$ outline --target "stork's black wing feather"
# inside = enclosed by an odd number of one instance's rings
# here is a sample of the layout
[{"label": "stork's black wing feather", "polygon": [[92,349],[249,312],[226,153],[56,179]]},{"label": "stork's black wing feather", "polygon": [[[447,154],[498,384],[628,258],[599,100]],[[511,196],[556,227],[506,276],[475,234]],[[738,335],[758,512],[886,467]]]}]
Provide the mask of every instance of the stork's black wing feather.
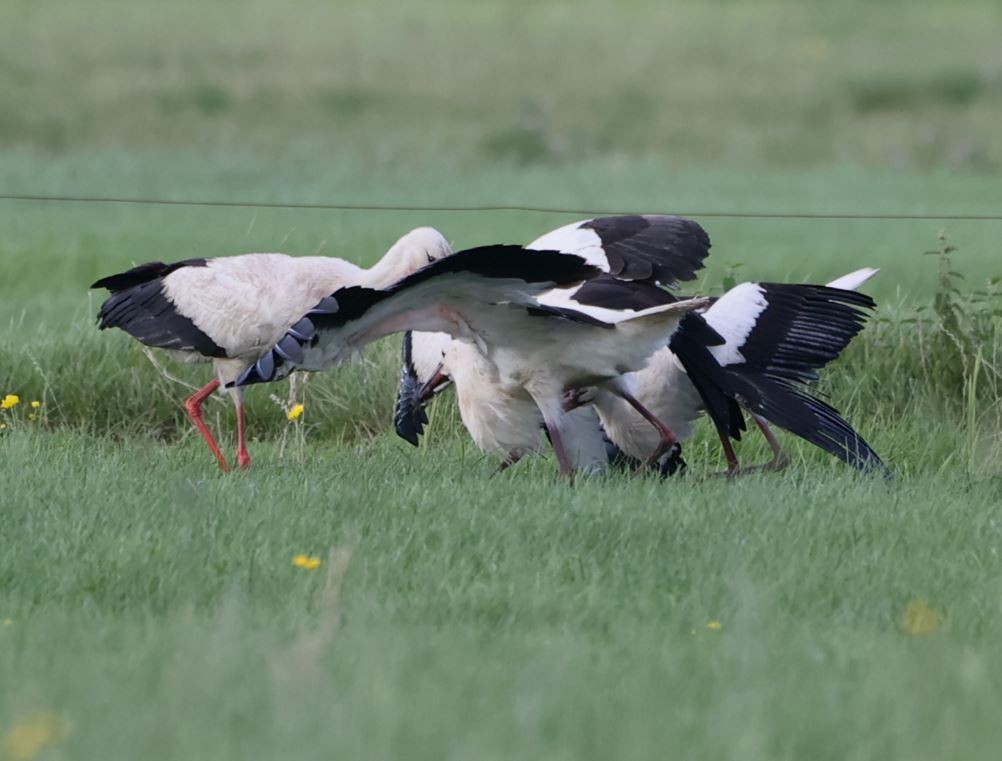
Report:
[{"label": "stork's black wing feather", "polygon": [[689,313],[684,317],[669,343],[669,347],[679,360],[702,400],[705,410],[721,433],[739,441],[746,427],[743,415],[732,394],[728,393],[729,386],[727,370],[721,366],[707,347],[723,344],[723,338],[707,324],[703,317],[696,313]]},{"label": "stork's black wing feather", "polygon": [[160,280],[176,270],[185,267],[198,267],[207,266],[208,259],[203,258],[193,258],[169,264],[157,261],[142,264],[124,272],[102,278],[90,285],[91,289],[104,288],[113,293],[125,290],[132,287],[155,280]]},{"label": "stork's black wing feather", "polygon": [[529,316],[561,319],[580,324],[611,330],[615,329],[615,324],[604,321],[576,309],[539,304],[538,305],[526,307],[526,311]]},{"label": "stork's black wing feather", "polygon": [[420,436],[428,420],[424,402],[419,397],[423,383],[419,380],[412,356],[412,331],[407,331],[404,336],[402,347],[402,364],[401,377],[395,409],[395,429],[398,435],[413,445],[418,446]]},{"label": "stork's black wing feather", "polygon": [[805,390],[768,377],[728,373],[728,388],[747,408],[780,427],[800,437],[858,469],[863,471],[876,470],[887,476],[890,471],[872,448],[832,406],[812,395]]},{"label": "stork's black wing feather", "polygon": [[603,274],[578,287],[570,298],[583,305],[615,310],[631,310],[636,311],[672,303],[678,300],[676,296],[655,284],[641,281],[623,281],[609,274]]},{"label": "stork's black wing feather", "polygon": [[102,305],[97,316],[99,329],[120,328],[147,346],[179,351],[195,352],[207,357],[220,358],[227,356],[227,352],[193,322],[190,317],[181,313],[164,292],[164,278],[180,268],[206,266],[206,259],[192,259],[168,265],[158,262],[141,265],[126,272],[100,279],[91,286],[95,288],[106,288],[112,292]]},{"label": "stork's black wing feather", "polygon": [[865,294],[818,285],[760,283],[766,306],[742,344],[737,346],[745,362],[733,366],[735,371],[745,373],[760,372],[789,383],[806,383],[818,380],[818,371],[836,358],[862,329],[867,318],[866,310],[876,307],[873,299]]},{"label": "stork's black wing feather", "polygon": [[713,345],[697,338],[697,317],[682,325],[670,345],[687,371],[717,428],[738,440],[745,424],[736,402],[782,428],[806,440],[861,470],[875,469],[887,473],[886,467],[868,443],[828,404],[812,395],[806,385],[818,379],[818,370],[834,360],[862,328],[867,317],[865,310],[876,306],[871,298],[861,293],[814,285],[759,283],[764,306],[746,337],[736,346],[743,361],[732,361],[722,367],[705,347]]},{"label": "stork's black wing feather", "polygon": [[609,264],[611,274],[625,280],[646,281],[669,285],[694,279],[710,249],[710,239],[705,230],[693,220],[670,215],[620,215],[593,219],[581,224],[582,228],[594,231],[599,238]]}]

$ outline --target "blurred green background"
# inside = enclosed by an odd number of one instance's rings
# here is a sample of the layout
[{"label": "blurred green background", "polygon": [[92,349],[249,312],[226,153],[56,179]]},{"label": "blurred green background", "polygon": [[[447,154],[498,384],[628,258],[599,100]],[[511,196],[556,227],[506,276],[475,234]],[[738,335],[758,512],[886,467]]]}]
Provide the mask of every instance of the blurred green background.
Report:
[{"label": "blurred green background", "polygon": [[[1002,8],[994,2],[423,3],[238,1],[149,3],[7,0],[0,9],[0,191],[9,193],[419,205],[520,204],[623,211],[726,211],[998,214],[1002,160]],[[34,299],[34,290],[80,294],[93,278],[135,261],[260,250],[333,254],[370,262],[408,227],[436,224],[459,246],[499,240],[524,241],[573,217],[514,213],[452,214],[80,206],[0,201],[0,252],[16,270],[0,286],[8,305]],[[750,277],[821,278],[862,263],[892,268],[874,286],[881,295],[926,289],[931,283],[918,256],[946,226],[979,276],[998,258],[1001,223],[703,219],[716,245],[709,272],[716,278],[726,263],[743,262]]]},{"label": "blurred green background", "polygon": [[337,176],[347,157],[372,167],[373,174],[398,163],[467,168],[502,162],[563,166],[657,158],[665,170],[710,166],[752,170],[846,165],[886,170],[938,170],[989,173],[1002,168],[1002,49],[998,44],[1001,8],[993,2],[769,2],[470,3],[278,2],[259,0],[153,3],[101,0],[86,3],[9,1],[3,5],[1,135],[5,148],[46,152],[113,151],[250,154],[275,163],[312,159],[314,177]]},{"label": "blurred green background", "polygon": [[[998,755],[1002,638],[999,473],[1002,468],[1002,319],[990,313],[998,301],[964,301],[1002,271],[1002,221],[735,218],[698,215],[715,244],[699,290],[718,293],[725,278],[823,280],[866,265],[883,269],[866,289],[880,300],[879,314],[826,376],[823,389],[894,469],[895,482],[864,478],[783,434],[791,469],[732,483],[704,477],[723,465],[711,430],[686,445],[692,476],[667,482],[616,475],[557,485],[550,459],[527,461],[498,479],[461,430],[450,398],[436,402],[423,448],[414,451],[390,432],[398,343],[374,345],[365,362],[315,376],[300,393],[308,409],[298,424],[283,414],[288,385],[248,394],[253,470],[220,475],[179,407],[188,383],[205,383],[205,367],[155,369],[128,336],[95,330],[92,280],[144,261],[267,251],[336,255],[371,264],[408,228],[434,224],[457,246],[526,241],[582,215],[529,212],[382,212],[0,201],[0,395],[20,394],[0,428],[0,759],[479,758],[993,759]],[[376,2],[5,0],[0,4],[0,194],[440,206],[510,204],[622,211],[1000,215],[1002,211],[1002,4],[991,2]],[[957,295],[943,289],[934,250],[941,230],[954,242]],[[233,414],[226,400],[205,407],[225,449],[232,452]],[[766,458],[763,440],[751,435],[739,451],[748,463]],[[289,565],[296,553],[317,554],[323,566],[316,574]],[[354,552],[347,576],[336,570],[340,547]],[[928,620],[916,628],[904,614],[917,606]]]}]

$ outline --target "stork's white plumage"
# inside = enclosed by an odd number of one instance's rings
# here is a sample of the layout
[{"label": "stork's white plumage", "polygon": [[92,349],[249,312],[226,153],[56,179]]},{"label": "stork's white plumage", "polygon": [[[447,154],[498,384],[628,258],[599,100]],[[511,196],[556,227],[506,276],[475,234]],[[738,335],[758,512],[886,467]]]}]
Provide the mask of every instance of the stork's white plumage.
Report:
[{"label": "stork's white plumage", "polygon": [[[517,459],[537,437],[542,414],[523,387],[514,392],[501,381],[501,371],[494,356],[474,355],[474,349],[462,345],[451,353],[447,347],[455,343],[445,334],[415,333],[404,338],[403,369],[395,424],[398,434],[416,446],[426,417],[423,408],[435,388],[429,383],[444,349],[448,359],[442,368],[455,379],[462,418],[474,441],[484,450],[504,453],[507,463]],[[709,250],[711,242],[703,229],[695,222],[673,216],[649,215],[645,216],[615,216],[575,222],[545,234],[526,247],[535,250],[554,249],[581,256],[607,274],[603,278],[656,288],[654,284],[671,285],[694,278]],[[594,415],[574,411],[570,417],[554,412],[563,423],[576,427],[574,434],[565,436],[569,459],[576,468],[578,462],[605,462],[605,443]],[[564,310],[613,324],[640,314],[635,310],[597,307],[572,299],[575,289],[556,289],[538,297],[557,314]],[[651,421],[643,424],[668,441],[672,439],[671,426]],[[589,350],[578,346],[563,347],[578,355],[578,361],[589,361]],[[618,399],[619,384],[613,384],[605,393]],[[583,436],[585,444],[575,444],[572,439]],[[591,289],[594,280],[581,287]],[[549,348],[551,360],[558,354]],[[662,306],[661,300],[649,306]]]},{"label": "stork's white plumage", "polygon": [[[500,383],[495,366],[474,345],[437,332],[407,332],[404,339],[402,353],[403,365],[395,419],[397,433],[415,446],[428,420],[424,409],[430,399],[447,385],[454,383],[462,421],[474,442],[484,452],[502,457],[502,470],[514,464],[527,454],[540,452],[545,445],[542,436],[544,426],[541,412],[531,397],[521,389],[508,390]],[[572,429],[568,436],[568,455],[575,469],[590,472],[602,471],[609,462],[606,441],[596,413],[590,406],[569,411],[567,425]]]},{"label": "stork's white plumage", "polygon": [[[458,340],[450,340],[441,353],[442,372],[454,381],[461,418],[474,443],[483,451],[501,456],[503,460],[502,468],[510,466],[527,454],[541,451],[545,445],[542,434],[544,419],[537,404],[523,388],[503,384],[497,374],[497,367],[473,344]],[[588,406],[568,412],[565,423],[567,455],[575,471],[599,471],[608,464],[608,454],[596,411]],[[433,375],[429,385],[434,389],[438,379]],[[437,336],[441,334],[417,334]]]},{"label": "stork's white plumage", "polygon": [[[373,268],[365,269],[343,259],[328,257],[292,257],[275,253],[251,254],[205,259],[191,259],[173,264],[151,263],[96,281],[91,287],[108,289],[112,294],[103,304],[98,316],[100,329],[118,327],[148,346],[164,349],[183,362],[212,362],[216,378],[185,401],[185,409],[224,470],[229,465],[201,416],[201,405],[215,390],[232,382],[285,334],[292,324],[330,292],[351,284],[383,287],[426,265],[429,261],[452,254],[447,240],[433,228],[419,228],[402,237]],[[241,467],[249,466],[241,389],[230,391],[237,410],[238,438],[238,462]]]},{"label": "stork's white plumage", "polygon": [[495,364],[502,389],[520,387],[531,396],[539,408],[563,473],[573,473],[574,466],[567,452],[567,410],[565,406],[565,394],[570,391],[597,387],[624,400],[638,411],[659,433],[659,443],[647,454],[650,462],[657,460],[678,441],[672,430],[655,415],[651,414],[620,380],[621,375],[644,367],[649,357],[668,342],[685,315],[706,305],[709,300],[696,298],[642,310],[633,314],[619,313],[616,322],[561,322],[555,317],[544,333],[514,333],[504,337],[503,342],[488,345],[488,356]]},{"label": "stork's white plumage", "polygon": [[[321,370],[342,362],[367,343],[392,333],[413,330],[443,332],[474,345],[490,361],[503,389],[528,394],[540,410],[563,473],[573,474],[573,464],[563,443],[566,421],[563,399],[567,390],[600,385],[638,405],[615,381],[621,374],[641,368],[648,357],[666,343],[684,315],[707,305],[709,300],[696,298],[616,315],[616,322],[598,320],[583,311],[548,307],[539,303],[537,295],[554,287],[567,287],[595,277],[601,272],[578,257],[555,252],[531,252],[519,247],[493,246],[461,252],[432,264],[383,291],[358,288],[341,289],[328,297],[338,308],[295,324],[288,334],[238,380],[238,384],[272,381],[295,369]],[[675,443],[672,433],[655,419],[649,421],[660,429],[663,450]]]},{"label": "stork's white plumage", "polygon": [[[773,468],[787,461],[768,425],[769,419],[857,467],[883,469],[883,464],[866,442],[828,405],[804,392],[801,384],[816,378],[816,371],[835,358],[862,326],[862,309],[873,306],[867,296],[837,294],[818,286],[745,283],[719,298],[702,316],[688,317],[669,347],[656,352],[645,369],[619,377],[617,393],[602,388],[580,398],[595,403],[610,439],[631,456],[643,461],[659,444],[661,433],[625,399],[629,394],[681,439],[689,438],[700,415],[707,409],[721,436],[731,473],[737,472],[738,462],[729,438],[739,438],[744,426],[736,397],[741,397],[774,450]],[[553,307],[576,309],[600,319],[673,300],[671,295],[643,280],[628,281],[603,276],[573,290],[563,289],[542,295],[539,300]],[[433,362],[422,349],[430,346],[435,357],[444,337],[429,341],[415,333],[413,351],[408,343],[397,411],[397,433],[415,444],[425,417],[422,408],[430,396],[413,393]],[[547,234],[529,246],[548,244],[586,256],[609,272],[593,234],[578,223]],[[467,398],[494,398],[493,410],[496,416],[503,390],[486,374],[467,377]],[[514,449],[521,437],[533,434],[531,416],[509,410],[510,425],[498,426]],[[827,288],[844,290],[858,287],[877,272],[867,267],[834,280]],[[673,251],[671,231],[662,227],[660,257],[669,258]],[[658,235],[650,236],[648,253],[657,252]],[[674,458],[662,463],[669,473],[681,462]],[[613,228],[616,218],[604,220],[606,229]],[[524,429],[513,422],[525,419]]]}]

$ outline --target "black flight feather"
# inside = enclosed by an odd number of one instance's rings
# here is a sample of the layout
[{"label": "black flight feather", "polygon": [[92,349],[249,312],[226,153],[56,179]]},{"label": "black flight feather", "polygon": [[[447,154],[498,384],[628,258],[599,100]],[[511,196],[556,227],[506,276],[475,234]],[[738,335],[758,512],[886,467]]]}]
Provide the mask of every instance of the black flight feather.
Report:
[{"label": "black flight feather", "polygon": [[147,346],[172,350],[194,352],[210,358],[222,358],[227,356],[226,351],[196,325],[191,318],[179,312],[173,302],[168,299],[163,290],[163,279],[171,273],[183,267],[199,267],[207,265],[206,259],[190,259],[169,265],[157,262],[140,265],[128,271],[98,280],[90,287],[108,289],[112,295],[102,304],[97,317],[100,329],[120,328]]},{"label": "black flight feather", "polygon": [[406,331],[402,345],[402,364],[401,377],[395,411],[395,429],[398,435],[413,445],[418,446],[420,436],[428,420],[423,401],[419,397],[422,385],[413,363],[412,350],[412,331]]},{"label": "black flight feather", "polygon": [[767,306],[742,344],[737,347],[744,359],[743,365],[735,365],[735,369],[759,371],[790,383],[817,381],[818,371],[836,358],[862,329],[867,318],[866,310],[874,308],[876,304],[871,297],[858,292],[815,285],[760,283]]},{"label": "black flight feather", "polygon": [[581,228],[593,230],[600,238],[612,275],[625,280],[649,281],[667,285],[694,279],[697,271],[701,269],[711,246],[709,237],[705,230],[695,221],[679,217],[663,215],[620,215],[594,219],[582,224]]},{"label": "black flight feather", "polygon": [[876,469],[886,474],[888,469],[866,441],[830,405],[810,394],[805,385],[818,379],[817,371],[836,358],[863,326],[867,316],[864,310],[876,306],[871,298],[857,292],[812,285],[761,283],[766,307],[738,349],[746,361],[721,366],[710,353],[705,335],[701,336],[699,322],[706,322],[695,314],[686,317],[670,344],[698,391],[713,422],[720,431],[738,440],[745,425],[738,403],[771,422],[861,470]]},{"label": "black flight feather", "polygon": [[614,329],[615,325],[574,309],[540,304],[536,306],[526,307],[525,310],[530,316],[563,319],[573,322],[606,329]]},{"label": "black flight feather", "polygon": [[139,265],[125,272],[105,277],[93,283],[90,288],[94,289],[103,288],[113,293],[125,290],[134,286],[154,280],[162,279],[175,270],[185,267],[202,267],[207,266],[207,258],[193,258],[169,264],[157,261]]},{"label": "black flight feather", "polygon": [[780,427],[802,438],[861,471],[877,470],[886,476],[890,475],[889,470],[869,444],[850,426],[833,407],[800,388],[767,377],[732,373],[729,377],[729,389],[747,408]]},{"label": "black flight feather", "polygon": [[631,310],[636,311],[672,303],[678,300],[673,294],[654,284],[641,281],[623,281],[609,274],[604,274],[584,284],[575,291],[571,298],[581,304],[615,310]]},{"label": "black flight feather", "polygon": [[683,318],[669,343],[669,348],[679,360],[697,391],[710,418],[721,433],[739,441],[742,433],[746,428],[744,418],[736,401],[727,391],[729,387],[727,372],[710,352],[708,347],[721,344],[724,340],[706,322],[702,316],[696,313],[689,313]]}]

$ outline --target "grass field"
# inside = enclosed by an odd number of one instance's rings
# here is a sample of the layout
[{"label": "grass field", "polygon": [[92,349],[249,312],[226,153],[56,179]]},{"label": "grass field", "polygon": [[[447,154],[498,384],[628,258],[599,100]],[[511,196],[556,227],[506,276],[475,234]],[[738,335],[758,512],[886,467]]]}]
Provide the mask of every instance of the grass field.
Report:
[{"label": "grass field", "polygon": [[[786,472],[729,482],[701,477],[724,465],[708,430],[688,445],[689,476],[665,482],[613,474],[561,484],[551,458],[527,461],[499,478],[461,430],[450,397],[437,402],[423,447],[413,450],[390,432],[397,342],[374,346],[363,363],[314,378],[297,392],[307,414],[294,424],[263,388],[249,392],[253,471],[223,476],[179,410],[188,383],[204,382],[205,369],[170,367],[166,378],[125,335],[97,333],[90,281],[138,262],[258,251],[319,252],[371,263],[406,229],[431,223],[458,245],[525,240],[580,216],[526,212],[371,212],[0,201],[0,392],[23,400],[0,418],[0,759],[538,758],[995,759],[1002,706],[1002,399],[1002,321],[966,298],[1002,273],[1002,221],[700,218],[715,243],[700,290],[718,292],[726,277],[819,281],[868,264],[883,269],[868,289],[882,305],[873,323],[826,378],[824,389],[895,470],[893,481],[862,477],[786,436],[793,462]],[[995,4],[557,3],[375,5],[368,3],[12,3],[0,7],[0,194],[86,195],[312,203],[511,204],[621,211],[999,214],[1002,102],[1001,13]],[[946,337],[935,248],[942,230],[957,247],[960,321]],[[207,407],[230,450],[234,420],[229,403]],[[751,462],[767,454],[753,436],[739,450]],[[321,559],[315,570],[292,565],[299,553]]]}]

